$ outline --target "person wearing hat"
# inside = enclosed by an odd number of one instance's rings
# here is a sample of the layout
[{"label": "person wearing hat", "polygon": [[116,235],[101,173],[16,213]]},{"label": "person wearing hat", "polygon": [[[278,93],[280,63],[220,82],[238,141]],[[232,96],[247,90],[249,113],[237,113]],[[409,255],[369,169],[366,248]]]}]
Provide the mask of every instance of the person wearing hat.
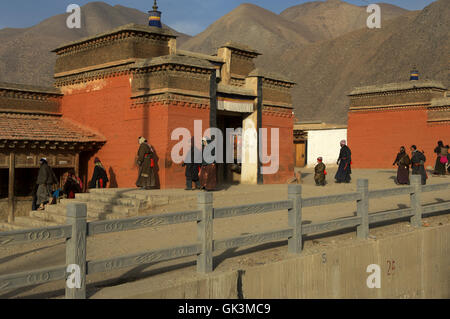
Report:
[{"label": "person wearing hat", "polygon": [[335,176],[336,183],[340,183],[344,182],[346,183],[350,183],[351,179],[351,152],[350,148],[346,145],[346,140],[342,140],[340,143],[341,148],[339,156],[337,163],[339,166],[338,170]]},{"label": "person wearing hat", "polygon": [[52,185],[57,184],[58,181],[53,171],[48,164],[47,158],[40,158],[40,166],[38,175],[36,183],[38,186],[36,196],[36,204],[39,205],[38,210],[44,210],[47,203],[51,200],[52,196]]},{"label": "person wearing hat", "polygon": [[396,181],[395,179],[396,184],[404,184],[406,185],[410,183],[409,176],[409,166],[411,163],[410,159],[406,151],[404,146],[402,146],[399,153],[398,153],[393,165],[398,165],[397,176]]},{"label": "person wearing hat", "polygon": [[91,181],[89,183],[89,188],[106,188],[109,181],[107,175],[106,171],[99,158],[97,156],[94,160],[95,167]]},{"label": "person wearing hat", "polygon": [[316,159],[318,163],[315,167],[315,174],[314,179],[317,187],[318,186],[325,186],[326,182],[326,167],[324,163],[323,164],[323,159],[324,158],[320,157]]},{"label": "person wearing hat", "polygon": [[136,182],[136,186],[147,190],[156,187],[156,175],[155,168],[156,156],[152,146],[147,143],[147,139],[143,137],[139,137],[138,141],[140,146],[138,151],[137,158],[137,162],[139,169],[138,178]]}]

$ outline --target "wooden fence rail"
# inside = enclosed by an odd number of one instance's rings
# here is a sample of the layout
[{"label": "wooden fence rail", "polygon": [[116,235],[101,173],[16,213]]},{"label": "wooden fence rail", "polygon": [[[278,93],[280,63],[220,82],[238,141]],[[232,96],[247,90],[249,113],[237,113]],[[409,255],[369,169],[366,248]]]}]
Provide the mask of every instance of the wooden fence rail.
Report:
[{"label": "wooden fence rail", "polygon": [[[367,239],[369,235],[369,226],[376,223],[393,221],[403,218],[409,218],[412,226],[421,227],[423,214],[450,211],[450,202],[421,206],[421,193],[449,189],[450,183],[422,186],[420,182],[420,176],[412,175],[410,186],[390,189],[369,191],[368,180],[362,179],[357,181],[357,191],[353,193],[318,197],[302,198],[302,185],[288,185],[288,200],[221,208],[213,208],[213,194],[201,192],[198,196],[198,210],[110,221],[87,222],[87,205],[80,203],[72,203],[67,206],[67,225],[7,232],[0,232],[0,247],[62,239],[66,239],[66,265],[14,274],[0,276],[0,291],[41,284],[59,280],[66,280],[66,299],[86,299],[86,275],[189,256],[197,256],[197,272],[202,273],[213,272],[213,252],[233,248],[283,240],[288,240],[288,252],[295,254],[301,254],[304,235],[349,229],[356,227],[357,238]],[[198,242],[187,245],[145,252],[101,260],[86,261],[86,237],[94,235],[139,229],[143,228],[184,223],[197,222]],[[288,228],[224,239],[213,240],[213,220],[217,219],[272,212],[288,210]],[[302,208],[347,202],[356,201],[357,216],[310,224],[302,224]],[[409,194],[411,207],[389,211],[369,214],[369,199],[382,198]]]}]

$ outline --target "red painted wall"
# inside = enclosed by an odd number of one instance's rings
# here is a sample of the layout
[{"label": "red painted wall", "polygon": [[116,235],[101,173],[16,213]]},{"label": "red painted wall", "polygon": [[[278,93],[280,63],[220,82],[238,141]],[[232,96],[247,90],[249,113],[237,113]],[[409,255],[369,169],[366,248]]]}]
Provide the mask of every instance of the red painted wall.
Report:
[{"label": "red painted wall", "polygon": [[[62,112],[64,116],[97,131],[106,137],[107,142],[94,157],[99,157],[108,172],[108,176],[114,175],[119,188],[130,188],[135,187],[138,171],[135,159],[139,146],[137,140],[139,136],[145,136],[153,146],[159,158],[157,163],[160,188],[181,188],[185,186],[184,168],[170,160],[172,147],[178,141],[171,141],[171,132],[178,127],[185,127],[193,132],[194,120],[203,120],[203,131],[209,127],[209,108],[205,106],[194,105],[181,103],[171,105],[160,103],[142,104],[132,107],[131,100],[130,75],[123,75],[102,80],[93,81],[86,84],[63,88],[65,94],[62,101]],[[88,168],[88,178],[92,176],[94,164],[91,157]]]},{"label": "red painted wall", "polygon": [[[135,187],[138,171],[135,161],[138,148],[138,136],[145,136],[154,148],[159,159],[157,163],[159,184],[161,188],[185,188],[184,167],[171,161],[171,153],[173,146],[180,141],[171,141],[171,135],[174,129],[181,127],[189,129],[192,136],[194,132],[194,120],[201,120],[203,133],[209,126],[209,106],[189,103],[173,102],[169,105],[165,102],[160,102],[132,105],[131,94],[130,75],[121,75],[62,88],[64,95],[61,105],[63,116],[96,131],[105,136],[107,143],[89,160],[88,171],[88,180],[92,175],[94,166],[93,161],[94,157],[99,157],[113,181],[111,187],[128,188]],[[279,170],[276,174],[264,176],[264,183],[285,183],[287,179],[293,176],[294,162],[293,126],[293,117],[289,114],[282,116],[272,112],[264,112],[263,117],[263,128],[280,128],[280,163]]]},{"label": "red painted wall", "polygon": [[[268,140],[265,144],[269,151],[265,154],[271,155],[271,128],[279,128],[279,169],[276,174],[264,175],[263,178],[264,184],[285,184],[289,178],[293,177],[294,173],[294,168],[295,146],[293,140],[293,132],[294,118],[289,113],[288,117],[268,112],[263,112],[262,121],[262,127],[267,128]],[[270,164],[266,164],[265,166],[270,166]]]},{"label": "red painted wall", "polygon": [[400,146],[406,146],[408,154],[410,145],[415,144],[420,151],[424,150],[427,158],[425,165],[434,167],[436,157],[433,151],[437,144],[437,140],[443,140],[446,144],[450,143],[450,124],[435,124],[431,125],[427,124],[427,112],[425,108],[416,108],[414,109],[406,109],[375,111],[357,112],[349,112],[348,129],[348,144],[352,151],[352,157],[353,167],[358,168],[393,168],[392,164],[399,150]]}]

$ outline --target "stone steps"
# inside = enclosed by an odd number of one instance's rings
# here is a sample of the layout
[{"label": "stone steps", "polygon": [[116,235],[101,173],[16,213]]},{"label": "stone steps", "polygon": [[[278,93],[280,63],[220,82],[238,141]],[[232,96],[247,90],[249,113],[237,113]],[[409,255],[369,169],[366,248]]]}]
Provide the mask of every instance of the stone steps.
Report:
[{"label": "stone steps", "polygon": [[52,221],[46,221],[39,219],[27,216],[17,216],[19,217],[15,217],[15,219],[14,223],[0,223],[0,229],[2,229],[2,231],[7,231],[18,230],[38,228],[57,226],[61,225],[61,223],[59,223]]},{"label": "stone steps", "polygon": [[53,213],[46,211],[31,211],[30,213],[30,217],[44,221],[55,222],[59,224],[65,224],[66,222],[66,216],[61,214]]},{"label": "stone steps", "polygon": [[197,195],[192,192],[186,192],[178,190],[167,191],[153,190],[147,191],[135,189],[91,189],[89,193],[84,193],[76,194],[74,199],[61,199],[57,205],[48,205],[44,211],[31,211],[28,217],[17,217],[13,224],[4,223],[0,223],[0,231],[16,230],[21,229],[47,227],[61,225],[66,223],[67,204],[71,203],[87,203],[88,222],[99,220],[113,220],[122,219],[139,215],[140,211],[150,212],[152,208],[162,206],[196,200]]},{"label": "stone steps", "polygon": [[26,225],[25,225],[15,222],[13,223],[4,222],[0,223],[0,232],[7,232],[11,231],[28,229],[34,227],[30,227]]},{"label": "stone steps", "polygon": [[[98,194],[75,194],[78,195],[89,195],[87,196],[76,196],[75,200],[85,202],[90,202],[105,203],[113,205],[120,206],[139,208],[145,204],[143,200],[130,197],[125,197],[125,198],[113,196],[105,196]],[[61,203],[65,203],[66,200],[61,200]]]}]

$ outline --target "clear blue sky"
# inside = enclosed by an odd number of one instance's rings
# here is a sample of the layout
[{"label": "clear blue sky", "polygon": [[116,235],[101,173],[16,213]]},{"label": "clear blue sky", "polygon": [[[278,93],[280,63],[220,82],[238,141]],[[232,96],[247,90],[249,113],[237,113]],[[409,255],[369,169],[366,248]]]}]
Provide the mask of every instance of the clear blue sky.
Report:
[{"label": "clear blue sky", "polygon": [[[312,1],[302,0],[159,0],[158,3],[161,11],[163,11],[163,22],[168,25],[180,31],[191,34],[195,34],[202,31],[213,22],[243,3],[252,3],[278,13],[291,6]],[[0,28],[10,27],[19,28],[32,26],[47,18],[57,14],[65,13],[67,6],[72,3],[77,4],[81,6],[92,1],[86,0],[0,0]],[[345,1],[357,5],[367,5],[371,3],[383,2],[393,4],[411,10],[421,10],[435,0],[347,0]],[[105,0],[104,2],[114,5],[118,4],[138,9],[142,11],[146,11],[150,10],[153,4],[153,0]]]}]

